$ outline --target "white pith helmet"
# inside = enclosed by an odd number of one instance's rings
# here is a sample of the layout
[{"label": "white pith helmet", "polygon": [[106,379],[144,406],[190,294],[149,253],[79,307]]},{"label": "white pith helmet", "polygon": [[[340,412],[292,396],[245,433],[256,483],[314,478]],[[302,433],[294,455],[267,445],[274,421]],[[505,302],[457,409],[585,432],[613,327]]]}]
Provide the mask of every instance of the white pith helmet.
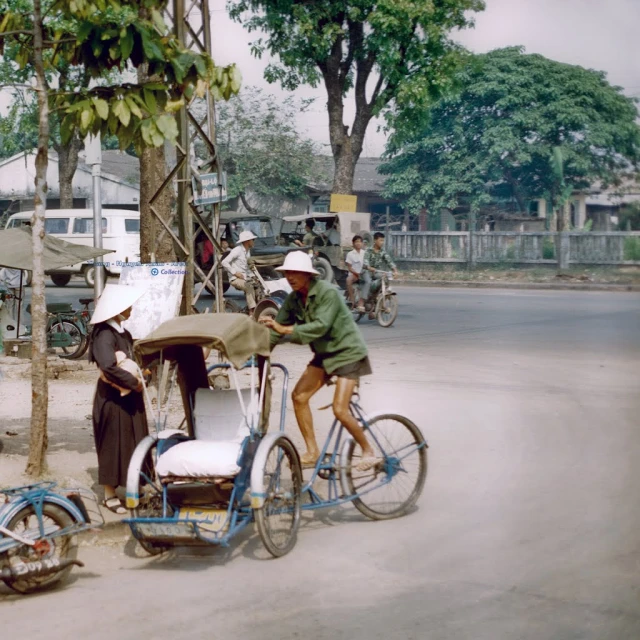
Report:
[{"label": "white pith helmet", "polygon": [[302,251],[294,251],[287,254],[283,265],[275,269],[281,272],[293,271],[309,273],[315,275],[319,275],[319,272],[313,268],[311,256],[307,253]]}]

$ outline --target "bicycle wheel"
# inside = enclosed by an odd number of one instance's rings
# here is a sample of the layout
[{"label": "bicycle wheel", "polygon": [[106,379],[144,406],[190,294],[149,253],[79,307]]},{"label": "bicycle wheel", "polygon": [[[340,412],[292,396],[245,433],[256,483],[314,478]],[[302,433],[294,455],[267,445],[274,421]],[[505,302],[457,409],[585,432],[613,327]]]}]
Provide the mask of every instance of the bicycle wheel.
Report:
[{"label": "bicycle wheel", "polygon": [[60,347],[54,347],[57,352],[59,348],[63,352],[58,354],[61,358],[70,359],[78,359],[85,353],[88,347],[88,339],[86,335],[82,333],[78,325],[70,321],[58,321],[51,325],[47,332],[54,338],[56,333],[64,333],[68,335],[71,341],[71,345]]},{"label": "bicycle wheel", "polygon": [[288,553],[295,545],[300,522],[302,473],[297,453],[292,443],[285,437],[280,437],[270,446],[262,473],[266,496],[263,506],[254,510],[256,525],[263,544],[270,554],[277,558]]},{"label": "bicycle wheel", "polygon": [[386,328],[391,326],[397,317],[398,311],[398,303],[396,295],[387,295],[381,299],[378,305],[376,316],[379,325]]},{"label": "bicycle wheel", "polygon": [[394,414],[386,414],[375,417],[367,425],[366,434],[376,453],[383,460],[375,468],[365,472],[357,472],[356,467],[361,456],[357,453],[355,441],[350,440],[343,477],[343,490],[346,495],[358,495],[353,501],[354,506],[367,517],[376,520],[392,519],[406,514],[414,506],[422,492],[427,475],[427,445],[418,427],[410,420],[402,416]]},{"label": "bicycle wheel", "polygon": [[[15,556],[25,563],[35,562],[50,559],[64,560],[66,559],[75,560],[77,556],[78,543],[76,534],[68,534],[52,538],[48,537],[39,539],[35,547],[21,546],[9,551],[9,556]],[[55,573],[21,579],[4,580],[8,587],[19,593],[26,594],[51,588],[67,578],[74,566],[73,564]],[[64,509],[46,502],[43,506],[43,523],[46,535],[50,536],[57,531],[73,527],[74,521]],[[19,511],[9,523],[7,528],[19,535],[29,537],[40,530],[37,514],[33,505],[29,505]]]}]

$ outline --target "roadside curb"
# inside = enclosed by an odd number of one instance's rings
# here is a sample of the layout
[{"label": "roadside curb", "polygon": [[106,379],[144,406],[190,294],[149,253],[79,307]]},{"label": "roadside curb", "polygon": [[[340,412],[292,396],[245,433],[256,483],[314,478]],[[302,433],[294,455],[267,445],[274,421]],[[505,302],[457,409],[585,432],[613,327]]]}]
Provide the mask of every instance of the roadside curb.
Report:
[{"label": "roadside curb", "polygon": [[492,289],[537,290],[564,290],[587,291],[608,291],[631,292],[640,292],[640,285],[624,284],[605,284],[591,283],[587,284],[557,283],[532,283],[498,282],[452,281],[423,280],[395,280],[394,284],[399,287],[405,286],[419,288],[437,287],[444,288],[467,288]]}]

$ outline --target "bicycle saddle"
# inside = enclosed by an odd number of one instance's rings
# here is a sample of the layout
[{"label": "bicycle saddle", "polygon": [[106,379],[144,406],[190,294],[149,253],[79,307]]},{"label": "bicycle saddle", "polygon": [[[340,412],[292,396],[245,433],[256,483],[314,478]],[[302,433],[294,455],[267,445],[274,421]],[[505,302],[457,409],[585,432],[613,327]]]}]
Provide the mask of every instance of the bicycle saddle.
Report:
[{"label": "bicycle saddle", "polygon": [[87,305],[93,302],[94,302],[94,298],[80,298],[79,301],[79,303],[83,305]]}]

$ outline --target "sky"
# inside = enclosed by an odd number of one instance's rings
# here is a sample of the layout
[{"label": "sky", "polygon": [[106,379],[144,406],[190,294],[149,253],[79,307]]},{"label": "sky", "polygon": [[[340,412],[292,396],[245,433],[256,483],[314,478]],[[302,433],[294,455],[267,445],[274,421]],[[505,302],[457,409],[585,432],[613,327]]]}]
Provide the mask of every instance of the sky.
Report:
[{"label": "sky", "polygon": [[[486,0],[486,11],[476,14],[474,28],[454,34],[454,39],[476,54],[508,46],[524,46],[527,53],[537,53],[558,61],[605,71],[611,84],[623,87],[626,95],[640,97],[640,38],[637,33],[640,22],[640,0]],[[279,98],[289,94],[275,85],[270,85],[262,78],[268,59],[257,60],[250,55],[250,42],[260,36],[254,33],[249,34],[241,25],[230,20],[225,11],[226,0],[211,0],[213,58],[217,64],[237,63],[243,75],[243,85],[258,85]],[[323,90],[306,87],[296,90],[295,95],[301,98],[317,97],[313,107],[298,118],[298,130],[317,142],[323,153],[330,154],[326,100]],[[377,122],[371,122],[366,136],[363,156],[378,156],[384,151],[385,135],[377,130]],[[353,118],[353,109],[347,109],[347,118]]]}]

